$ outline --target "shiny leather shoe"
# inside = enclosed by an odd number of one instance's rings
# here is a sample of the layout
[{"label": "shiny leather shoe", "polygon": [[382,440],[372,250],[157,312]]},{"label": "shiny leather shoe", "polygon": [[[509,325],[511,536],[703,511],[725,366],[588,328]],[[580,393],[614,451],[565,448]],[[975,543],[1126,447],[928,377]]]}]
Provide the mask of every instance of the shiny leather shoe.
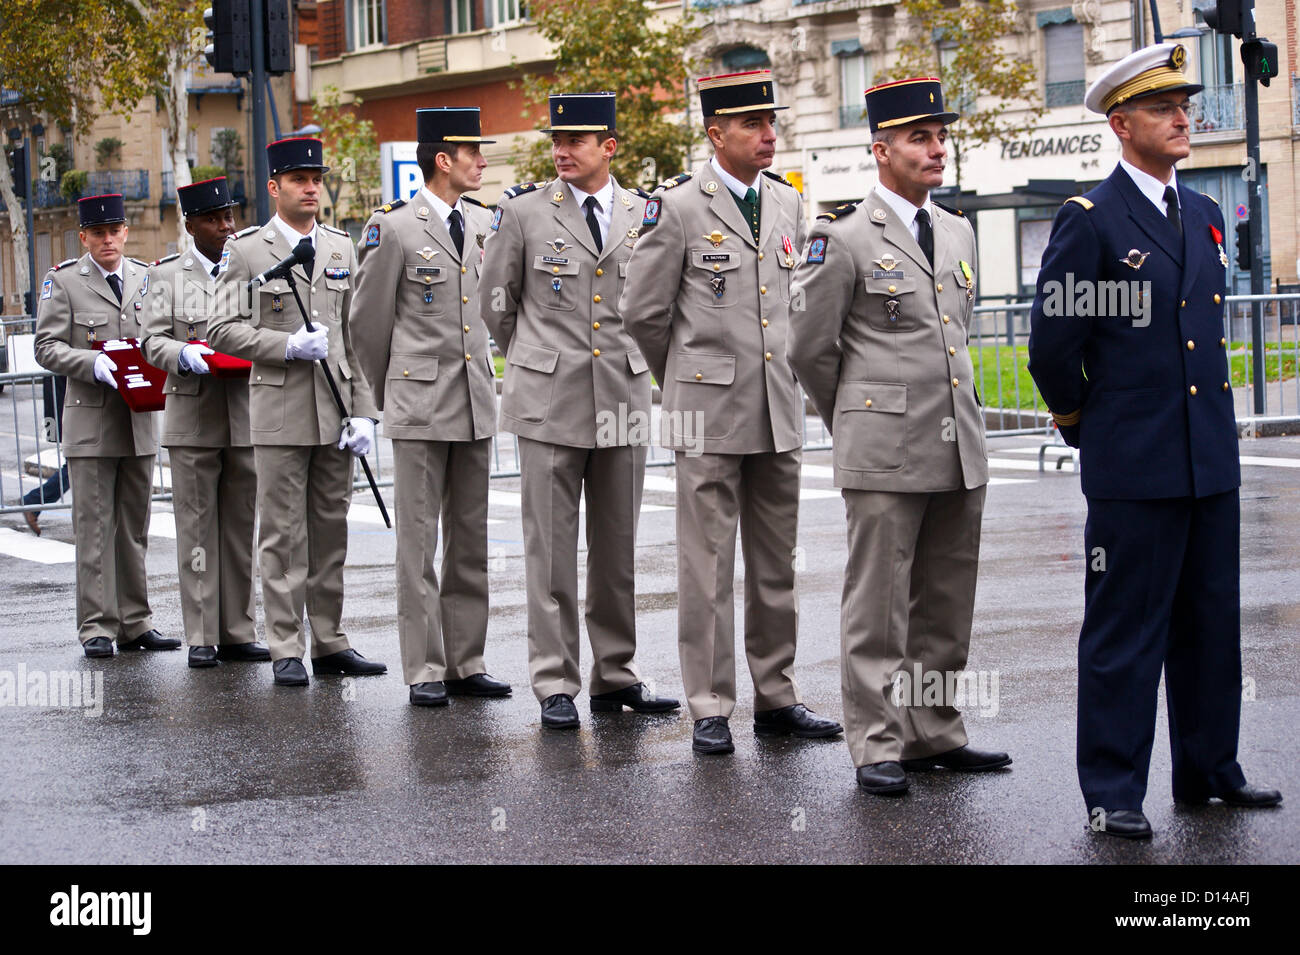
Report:
[{"label": "shiny leather shoe", "polygon": [[719,716],[700,719],[695,721],[693,733],[692,748],[695,752],[705,754],[724,754],[734,752],[734,746],[726,717]]},{"label": "shiny leather shoe", "polygon": [[1012,763],[1011,757],[1005,752],[979,750],[967,745],[947,752],[922,758],[901,760],[902,768],[907,771],[927,771],[939,768],[965,772],[982,772],[1004,768]]},{"label": "shiny leather shoe", "polygon": [[125,651],[136,651],[140,650],[161,651],[179,649],[182,644],[180,639],[171,637],[164,637],[157,629],[151,629],[132,640],[119,644],[119,649]]},{"label": "shiny leather shoe", "polygon": [[318,658],[312,658],[312,669],[315,676],[324,674],[361,676],[366,675],[379,675],[388,672],[385,663],[367,660],[356,650],[351,648]]},{"label": "shiny leather shoe", "polygon": [[273,662],[274,684],[285,686],[308,686],[309,680],[306,669],[301,660],[297,658],[285,658]]},{"label": "shiny leather shoe", "polygon": [[512,689],[508,683],[496,679],[485,673],[478,673],[465,678],[445,680],[446,693],[450,695],[492,698],[506,697],[511,695]]},{"label": "shiny leather shoe", "polygon": [[577,710],[572,697],[566,694],[555,694],[545,699],[541,706],[541,722],[544,727],[556,729],[564,729],[575,728],[579,726],[579,719]]},{"label": "shiny leather shoe", "polygon": [[1089,826],[1094,831],[1122,838],[1136,840],[1151,839],[1153,834],[1152,827],[1142,811],[1138,810],[1120,810],[1104,811],[1104,817],[1095,822],[1090,817]]},{"label": "shiny leather shoe", "polygon": [[225,662],[268,662],[271,658],[269,649],[263,644],[256,642],[219,645],[216,649],[216,656],[218,660]]},{"label": "shiny leather shoe", "polygon": [[437,707],[447,706],[449,702],[447,688],[442,681],[436,682],[423,682],[410,685],[409,690],[409,703],[414,706]]},{"label": "shiny leather shoe", "polygon": [[773,710],[754,712],[754,730],[759,735],[782,735],[791,734],[801,738],[822,738],[838,735],[844,731],[838,722],[818,716],[800,703]]},{"label": "shiny leather shoe", "polygon": [[1201,795],[1174,794],[1175,801],[1187,804],[1206,804],[1212,796],[1220,799],[1227,805],[1250,808],[1265,808],[1277,806],[1282,802],[1282,794],[1278,790],[1261,787],[1246,783],[1237,789]]},{"label": "shiny leather shoe", "polygon": [[188,651],[188,667],[193,668],[206,668],[218,666],[217,648],[212,646],[191,646]]},{"label": "shiny leather shoe", "polygon": [[98,636],[89,639],[83,643],[83,652],[87,658],[98,658],[113,657],[115,652],[113,642],[108,637]]},{"label": "shiny leather shoe", "polygon": [[860,787],[872,794],[893,796],[902,795],[908,791],[909,783],[902,764],[898,761],[883,761],[858,767],[856,772],[857,782]]},{"label": "shiny leather shoe", "polygon": [[659,713],[678,709],[680,705],[679,701],[673,698],[656,696],[642,681],[616,691],[590,696],[591,712],[621,712],[625,705],[635,712],[646,713]]}]

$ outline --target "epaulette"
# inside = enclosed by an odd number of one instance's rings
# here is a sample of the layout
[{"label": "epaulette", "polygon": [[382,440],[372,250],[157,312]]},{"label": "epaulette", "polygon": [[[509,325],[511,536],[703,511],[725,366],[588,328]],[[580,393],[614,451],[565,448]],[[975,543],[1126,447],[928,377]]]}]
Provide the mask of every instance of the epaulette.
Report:
[{"label": "epaulette", "polygon": [[657,188],[664,189],[671,189],[687,181],[692,178],[692,173],[687,172],[668,179],[660,183]]},{"label": "epaulette", "polygon": [[937,207],[955,216],[964,217],[964,213],[960,210],[936,201],[932,200],[933,204]]},{"label": "epaulette", "polygon": [[834,221],[838,218],[845,216],[856,210],[858,201],[841,204],[832,210],[817,216],[818,219],[830,222]]},{"label": "epaulette", "polygon": [[628,189],[633,193],[639,197],[647,200],[652,198],[651,194],[640,188],[635,186]]},{"label": "epaulette", "polygon": [[242,230],[227,238],[227,241],[244,237],[254,234],[260,231],[263,226],[257,225],[253,225]]},{"label": "epaulette", "polygon": [[1217,205],[1219,205],[1219,201],[1212,196],[1208,194],[1202,193],[1205,197],[1209,199]]},{"label": "epaulette", "polygon": [[792,183],[782,175],[765,169],[762,171],[764,175],[771,179],[793,188],[795,188],[794,184]]},{"label": "epaulette", "polygon": [[1086,210],[1091,210],[1095,204],[1092,201],[1082,196],[1074,196],[1067,199],[1064,204],[1073,202],[1079,205]]},{"label": "epaulette", "polygon": [[519,196],[536,190],[546,185],[546,182],[530,182],[526,183],[521,183],[506,189],[503,195],[506,198],[514,198]]},{"label": "epaulette", "polygon": [[405,205],[407,200],[402,199],[398,199],[386,204],[375,210],[375,214],[382,213],[388,213]]},{"label": "epaulette", "polygon": [[346,237],[350,239],[350,235],[344,230],[322,223],[321,225],[325,230],[334,234]]},{"label": "epaulette", "polygon": [[127,259],[134,264],[139,266],[143,268],[149,268],[149,263],[130,257]]},{"label": "epaulette", "polygon": [[483,203],[473,198],[466,195],[461,196],[462,201],[472,204],[481,208],[490,208]]},{"label": "epaulette", "polygon": [[79,260],[75,258],[70,258],[63,261],[52,267],[51,267],[50,271],[57,271],[74,264]]},{"label": "epaulette", "polygon": [[178,253],[173,253],[154,261],[152,265],[156,266],[170,262],[179,258],[181,253],[177,252]]}]

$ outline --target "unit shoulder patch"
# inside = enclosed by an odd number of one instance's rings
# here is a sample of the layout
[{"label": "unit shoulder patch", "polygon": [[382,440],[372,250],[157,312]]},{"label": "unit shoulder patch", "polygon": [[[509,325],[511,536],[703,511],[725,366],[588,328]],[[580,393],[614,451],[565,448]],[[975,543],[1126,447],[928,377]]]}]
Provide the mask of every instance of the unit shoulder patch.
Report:
[{"label": "unit shoulder patch", "polygon": [[790,187],[795,188],[793,183],[792,183],[782,175],[765,169],[762,171],[764,176]]},{"label": "unit shoulder patch", "polygon": [[932,199],[933,204],[937,207],[953,215],[964,218],[964,213],[958,209],[933,200]]},{"label": "unit shoulder patch", "polygon": [[69,258],[50,268],[51,273],[52,272],[58,271],[76,263],[79,260],[75,258]]},{"label": "unit shoulder patch", "polygon": [[1077,204],[1086,210],[1090,210],[1094,207],[1094,203],[1090,200],[1082,196],[1074,196],[1067,199],[1063,204],[1072,203]]},{"label": "unit shoulder patch", "polygon": [[686,172],[670,178],[660,183],[657,189],[672,189],[688,181],[692,178],[692,173]]},{"label": "unit shoulder patch", "polygon": [[163,257],[153,262],[153,265],[156,266],[168,263],[177,259],[180,257],[181,253],[177,252]]},{"label": "unit shoulder patch", "polygon": [[818,215],[817,219],[830,222],[848,215],[856,210],[858,203],[856,201],[842,204],[827,212]]},{"label": "unit shoulder patch", "polygon": [[662,210],[663,198],[658,196],[652,196],[646,199],[643,216],[642,229],[647,229],[657,225]]},{"label": "unit shoulder patch", "polygon": [[407,204],[407,200],[399,199],[387,204],[375,210],[375,214],[386,214]]},{"label": "unit shoulder patch", "polygon": [[825,236],[814,236],[810,241],[805,259],[808,264],[821,264],[825,262],[826,253],[829,237]]}]

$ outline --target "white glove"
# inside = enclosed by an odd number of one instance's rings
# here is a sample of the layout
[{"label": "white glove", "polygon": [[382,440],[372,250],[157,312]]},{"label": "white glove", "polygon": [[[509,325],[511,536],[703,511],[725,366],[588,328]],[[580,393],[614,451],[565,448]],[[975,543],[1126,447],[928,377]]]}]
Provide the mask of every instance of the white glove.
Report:
[{"label": "white glove", "polygon": [[106,354],[101,352],[95,357],[93,372],[95,379],[111,387],[116,390],[118,386],[111,373],[117,370],[117,364]]},{"label": "white glove", "polygon": [[285,361],[298,360],[318,360],[326,358],[328,353],[328,329],[322,326],[318,326],[313,330],[308,332],[305,325],[290,335],[286,346]]},{"label": "white glove", "polygon": [[345,419],[343,428],[338,445],[338,449],[347,449],[357,456],[366,456],[374,444],[375,432],[375,422],[369,418],[363,417],[351,417]]},{"label": "white glove", "polygon": [[210,370],[207,363],[203,360],[203,356],[213,354],[213,349],[197,343],[183,345],[180,353],[179,362],[180,367],[183,371],[199,375],[209,374]]}]

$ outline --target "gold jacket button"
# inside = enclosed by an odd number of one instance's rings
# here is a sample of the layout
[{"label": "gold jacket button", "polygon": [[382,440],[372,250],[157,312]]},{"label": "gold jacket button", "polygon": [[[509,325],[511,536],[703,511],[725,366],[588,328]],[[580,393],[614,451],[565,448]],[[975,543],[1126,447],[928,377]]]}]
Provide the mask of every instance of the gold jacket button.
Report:
[{"label": "gold jacket button", "polygon": [[1195,385],[1194,385],[1189,388],[1190,395],[1195,396],[1197,393],[1197,389]]},{"label": "gold jacket button", "polygon": [[409,370],[404,369],[403,372],[403,376],[405,377],[409,377]]},{"label": "gold jacket button", "polygon": [[471,354],[467,353],[464,355],[466,361],[470,361],[472,358]]},{"label": "gold jacket button", "polygon": [[938,292],[942,292],[943,291],[943,287],[942,283],[936,283],[936,288]]},{"label": "gold jacket button", "polygon": [[959,379],[957,378],[953,378],[951,382],[953,387],[955,388],[959,386]]},{"label": "gold jacket button", "polygon": [[601,296],[598,294],[593,296],[593,302],[599,304],[602,300]]},{"label": "gold jacket button", "polygon": [[1219,343],[1221,347],[1225,347],[1226,345],[1226,338],[1222,337],[1221,336]]},{"label": "gold jacket button", "polygon": [[601,327],[599,322],[597,322],[599,321],[593,322],[592,326],[593,330],[597,330]]},{"label": "gold jacket button", "polygon": [[553,266],[553,270],[552,268],[553,273],[558,274],[560,270],[558,266]]},{"label": "gold jacket button", "polygon": [[1226,392],[1228,391],[1230,387],[1228,382],[1225,381],[1222,386],[1222,390]]},{"label": "gold jacket button", "polygon": [[467,267],[463,266],[461,268],[461,273],[466,275],[467,271]]},{"label": "gold jacket button", "polygon": [[702,373],[697,372],[695,375],[695,379],[698,381],[702,380],[703,376]]},{"label": "gold jacket button", "polygon": [[[79,405],[81,403],[80,399],[75,399],[75,404]],[[260,380],[260,376],[258,376],[258,380]]]},{"label": "gold jacket button", "polygon": [[766,328],[769,324],[768,320],[764,318],[761,322],[762,327]]},{"label": "gold jacket button", "polygon": [[1213,300],[1215,304],[1221,304],[1221,295],[1217,293],[1213,296]]},{"label": "gold jacket button", "polygon": [[890,285],[889,287],[888,285],[888,290],[891,294],[892,293],[896,292],[896,286],[892,285]]},{"label": "gold jacket button", "polygon": [[758,258],[761,262],[764,258],[764,252],[760,251],[758,253]]},{"label": "gold jacket button", "polygon": [[[256,378],[257,381],[261,381],[262,380],[262,376],[261,375],[257,375]],[[79,400],[78,403],[80,403]]]},{"label": "gold jacket button", "polygon": [[871,408],[872,406],[872,400],[868,398],[864,401],[865,407]]},{"label": "gold jacket button", "polygon": [[1181,300],[1180,303],[1180,307],[1185,308],[1186,306],[1186,300]]},{"label": "gold jacket button", "polygon": [[765,360],[769,362],[772,358],[772,354],[769,350],[769,352],[765,352]]},{"label": "gold jacket button", "polygon": [[760,294],[766,294],[767,290],[766,286],[764,285],[765,286],[760,286]]},{"label": "gold jacket button", "polygon": [[944,324],[949,324],[951,320],[949,315],[943,315],[942,320]]},{"label": "gold jacket button", "polygon": [[598,349],[593,349],[593,356],[595,357],[599,357],[601,353],[599,349],[597,348]]},{"label": "gold jacket button", "polygon": [[432,282],[432,277],[427,275],[424,277],[425,284],[431,284]]},{"label": "gold jacket button", "polygon": [[716,273],[720,271],[720,265],[716,264],[714,264],[713,269]]},{"label": "gold jacket button", "polygon": [[956,351],[954,346],[949,346],[948,351],[950,355],[955,355]]},{"label": "gold jacket button", "polygon": [[463,304],[467,304],[469,300],[467,296],[462,296],[462,300]]},{"label": "gold jacket button", "polygon": [[463,328],[464,332],[468,333],[471,329],[470,326],[466,325]]},{"label": "gold jacket button", "polygon": [[1190,351],[1195,349],[1195,342],[1192,340],[1188,340],[1186,344],[1187,349]]},{"label": "gold jacket button", "polygon": [[601,277],[604,273],[602,268],[597,268],[595,273],[597,277]]}]

